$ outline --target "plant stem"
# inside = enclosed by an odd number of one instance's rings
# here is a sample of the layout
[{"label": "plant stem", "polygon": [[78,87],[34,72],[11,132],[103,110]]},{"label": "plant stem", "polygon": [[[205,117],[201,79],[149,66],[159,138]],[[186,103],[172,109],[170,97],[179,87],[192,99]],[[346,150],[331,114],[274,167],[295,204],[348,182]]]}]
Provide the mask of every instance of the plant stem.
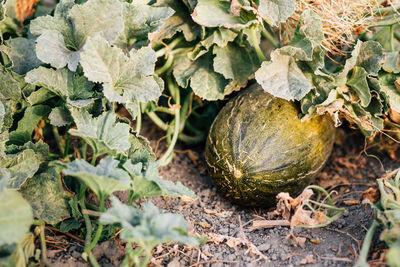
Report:
[{"label": "plant stem", "polygon": [[157,58],[163,56],[173,49],[176,46],[182,41],[184,37],[182,36],[179,37],[175,39],[169,44],[163,48],[157,51],[156,50],[156,54]]},{"label": "plant stem", "polygon": [[[88,246],[91,242],[91,236],[93,231],[93,227],[92,225],[88,214],[82,213],[82,215],[84,219],[86,228],[85,245],[86,246]],[[86,210],[85,197],[83,196],[79,201],[79,203],[81,207],[82,210]]]},{"label": "plant stem", "polygon": [[[100,222],[96,231],[95,236],[91,243],[87,246],[85,248],[85,252],[89,253],[96,245],[100,239],[103,228],[103,224],[101,223]],[[99,197],[100,207],[100,212],[104,212],[105,208],[104,207],[105,198],[103,197]]]},{"label": "plant stem", "polygon": [[379,21],[376,22],[371,24],[370,26],[373,27],[378,27],[391,26],[399,23],[400,21],[398,18],[396,18],[392,19]]},{"label": "plant stem", "polygon": [[140,105],[138,105],[138,114],[136,120],[136,133],[139,134],[140,134],[142,122],[142,113]]},{"label": "plant stem", "polygon": [[69,130],[69,126],[67,127],[66,136],[65,144],[64,153],[64,158],[66,158],[69,152],[69,142],[70,136],[68,130]]},{"label": "plant stem", "polygon": [[100,266],[97,261],[95,257],[93,255],[91,251],[89,252],[87,252],[89,259],[90,262],[93,267],[100,267]]},{"label": "plant stem", "polygon": [[64,155],[64,143],[60,135],[59,136],[58,128],[56,126],[52,126],[52,130],[56,143],[61,154]]},{"label": "plant stem", "polygon": [[264,38],[275,48],[279,48],[279,44],[277,42],[268,30],[263,27],[261,27],[261,33]]},{"label": "plant stem", "polygon": [[161,120],[155,113],[156,112],[146,112],[146,113],[151,120],[160,128],[165,131],[167,131],[169,127],[168,125],[164,123],[165,122]]},{"label": "plant stem", "polygon": [[391,25],[390,28],[390,50],[391,52],[394,51],[394,29],[395,25]]},{"label": "plant stem", "polygon": [[167,114],[174,115],[174,111],[171,111],[169,108],[161,106],[157,106],[155,110],[155,111],[162,112]]},{"label": "plant stem", "polygon": [[262,62],[267,60],[262,51],[260,47],[258,42],[257,41],[256,29],[255,28],[251,28],[250,31],[250,35],[249,42],[253,47],[254,48],[257,55],[260,61]]},{"label": "plant stem", "polygon": [[140,267],[146,267],[152,255],[150,250],[150,253],[147,249],[143,250],[145,251],[145,256],[144,260],[140,262],[137,266]]},{"label": "plant stem", "polygon": [[92,156],[91,165],[95,166],[96,161],[97,157],[97,155],[93,154]]},{"label": "plant stem", "polygon": [[361,267],[368,266],[367,259],[370,246],[371,243],[377,227],[378,226],[378,222],[374,220],[372,224],[368,230],[364,240],[362,246],[361,250],[359,254],[359,257],[356,264],[355,263],[354,267]]},{"label": "plant stem", "polygon": [[174,59],[173,55],[169,55],[164,65],[155,71],[156,76],[157,75],[160,75],[164,73],[168,70],[169,70],[173,63],[173,59]]},{"label": "plant stem", "polygon": [[41,260],[44,265],[48,267],[51,267],[47,260],[47,250],[45,236],[45,223],[41,221],[35,220],[34,220],[32,224],[38,226],[40,231],[39,236],[40,240],[41,252]]},{"label": "plant stem", "polygon": [[175,110],[175,123],[173,135],[170,145],[169,145],[167,150],[165,153],[158,161],[160,164],[160,166],[164,166],[168,164],[170,162],[171,158],[171,154],[173,154],[173,152],[176,142],[177,142],[180,130],[180,96],[179,90],[176,84],[172,81],[170,77],[167,77],[167,81],[168,87],[171,91],[175,92],[176,97]]}]

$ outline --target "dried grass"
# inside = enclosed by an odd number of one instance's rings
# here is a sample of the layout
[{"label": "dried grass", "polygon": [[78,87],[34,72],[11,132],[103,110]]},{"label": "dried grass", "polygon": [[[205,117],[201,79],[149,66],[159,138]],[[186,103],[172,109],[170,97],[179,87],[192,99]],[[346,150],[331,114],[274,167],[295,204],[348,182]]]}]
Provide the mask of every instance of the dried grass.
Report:
[{"label": "dried grass", "polygon": [[325,38],[322,44],[325,50],[333,54],[344,54],[344,48],[353,46],[356,36],[366,31],[371,24],[382,19],[387,13],[376,11],[376,9],[384,7],[394,7],[399,4],[399,0],[377,1],[379,0],[296,0],[296,12],[283,27],[282,36],[282,40],[287,42],[293,34],[298,22],[300,19],[300,14],[307,9],[311,9],[321,17]]}]

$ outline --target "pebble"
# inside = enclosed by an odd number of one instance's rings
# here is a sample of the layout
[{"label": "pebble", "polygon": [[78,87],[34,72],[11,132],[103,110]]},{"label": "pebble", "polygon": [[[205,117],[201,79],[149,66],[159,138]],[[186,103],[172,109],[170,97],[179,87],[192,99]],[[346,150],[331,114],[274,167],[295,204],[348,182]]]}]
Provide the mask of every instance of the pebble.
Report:
[{"label": "pebble", "polygon": [[267,251],[271,248],[271,244],[269,243],[266,243],[262,244],[259,246],[258,247],[259,250],[262,251]]}]

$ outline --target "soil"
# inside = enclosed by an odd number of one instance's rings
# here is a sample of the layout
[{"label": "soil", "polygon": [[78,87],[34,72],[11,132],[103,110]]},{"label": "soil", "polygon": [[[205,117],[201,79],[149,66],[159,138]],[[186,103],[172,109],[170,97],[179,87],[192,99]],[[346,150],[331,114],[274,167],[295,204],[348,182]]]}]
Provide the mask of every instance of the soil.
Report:
[{"label": "soil", "polygon": [[[282,266],[352,266],[356,261],[363,239],[372,220],[372,213],[369,208],[360,204],[360,194],[371,187],[376,187],[375,179],[380,177],[386,171],[394,170],[398,164],[385,155],[368,150],[368,154],[364,152],[364,137],[354,132],[340,137],[327,164],[315,182],[328,190],[335,190],[335,205],[346,209],[345,213],[336,221],[324,228],[312,229],[296,228],[294,232],[295,236],[305,238],[305,243],[300,245],[287,238],[291,229],[286,226],[251,231],[250,226],[254,220],[266,217],[268,209],[245,208],[232,204],[217,192],[204,166],[204,156],[201,147],[192,150],[180,144],[173,160],[169,165],[160,169],[160,174],[164,179],[181,182],[196,193],[199,199],[194,202],[183,202],[177,199],[163,198],[155,198],[151,201],[161,208],[174,213],[180,213],[187,219],[192,234],[209,235],[210,241],[196,248],[188,248],[178,244],[161,245],[154,250],[151,265],[172,267],[185,266]],[[87,262],[82,259],[83,243],[75,239],[47,230],[48,246],[48,260],[54,266],[88,266]],[[93,251],[101,266],[119,266],[124,256],[124,243],[116,238],[96,245]],[[375,240],[370,258],[374,262],[381,262],[379,241]],[[151,143],[155,147],[161,134],[148,125],[144,135],[153,137]],[[249,247],[256,247],[262,254],[257,256]],[[127,197],[123,194],[118,194],[122,200]],[[227,242],[233,238],[238,242]]]}]

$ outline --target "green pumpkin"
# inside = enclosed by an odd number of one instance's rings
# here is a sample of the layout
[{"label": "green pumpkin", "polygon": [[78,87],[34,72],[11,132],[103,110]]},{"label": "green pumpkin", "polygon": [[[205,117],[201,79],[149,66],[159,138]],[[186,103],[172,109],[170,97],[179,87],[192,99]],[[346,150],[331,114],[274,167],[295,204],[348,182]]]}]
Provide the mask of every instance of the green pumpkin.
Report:
[{"label": "green pumpkin", "polygon": [[236,203],[245,206],[260,206],[269,207],[275,205],[278,192],[289,192],[292,196],[300,193],[317,175],[324,165],[332,150],[334,141],[335,129],[332,121],[328,115],[315,117],[309,120],[301,121],[299,117],[299,111],[294,103],[274,97],[264,91],[257,85],[253,85],[228,102],[217,116],[211,127],[206,144],[206,158],[208,170],[218,190]]}]

